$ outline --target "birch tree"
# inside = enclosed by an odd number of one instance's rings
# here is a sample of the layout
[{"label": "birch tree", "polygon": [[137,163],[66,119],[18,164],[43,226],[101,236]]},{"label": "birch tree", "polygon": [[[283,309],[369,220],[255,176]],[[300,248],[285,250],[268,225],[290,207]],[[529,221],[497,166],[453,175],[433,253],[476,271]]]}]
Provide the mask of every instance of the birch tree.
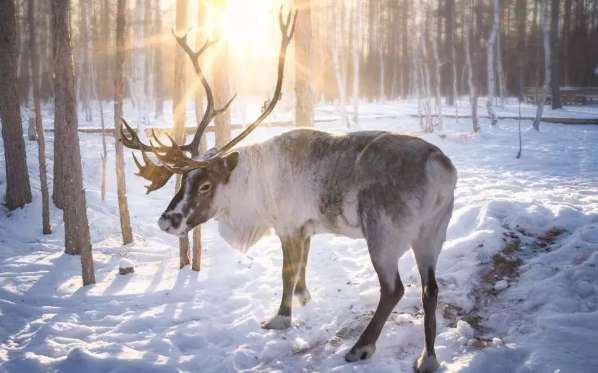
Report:
[{"label": "birch tree", "polygon": [[[177,47],[175,51],[174,62],[174,81],[173,104],[173,110],[174,126],[173,128],[175,141],[179,144],[183,144],[185,137],[185,122],[186,106],[185,91],[186,87],[185,83],[186,67],[185,62],[187,57],[182,49]],[[188,4],[186,0],[176,0],[175,30],[178,35],[181,35],[187,31],[187,22]],[[190,252],[188,237],[179,238],[179,249],[180,269],[190,264]],[[181,178],[177,174],[176,185],[176,190],[180,187]]]},{"label": "birch tree", "polygon": [[85,118],[88,122],[92,120],[92,112],[90,103],[92,86],[92,76],[90,66],[91,62],[90,57],[90,41],[88,29],[89,25],[88,6],[92,6],[92,3],[87,1],[79,1],[80,21],[79,27],[80,37],[79,43],[80,47],[79,54],[80,52],[79,77],[78,81],[79,87],[79,96],[81,100],[82,107]]},{"label": "birch tree", "polygon": [[296,97],[295,120],[296,125],[302,127],[313,127],[314,113],[314,101],[312,83],[312,45],[311,6],[310,0],[294,0],[295,7],[298,11],[295,39],[295,93]]},{"label": "birch tree", "polygon": [[542,33],[544,56],[544,82],[542,90],[537,102],[537,107],[536,116],[532,127],[539,132],[540,127],[540,123],[542,119],[543,111],[547,95],[549,94],[551,78],[551,61],[550,38],[549,4],[549,0],[542,0],[541,7],[541,13],[540,17]]},{"label": "birch tree", "polygon": [[35,5],[35,0],[28,0],[28,11],[29,39],[29,47],[31,56],[30,61],[32,87],[34,104],[35,126],[37,134],[38,154],[40,185],[42,200],[42,224],[43,234],[51,234],[49,204],[49,196],[47,180],[46,160],[45,149],[45,136],[42,121],[40,92],[39,91],[39,52],[36,38]]},{"label": "birch tree", "polygon": [[329,46],[331,55],[331,59],[338,98],[337,110],[339,111],[342,121],[347,128],[350,128],[350,124],[347,112],[346,71],[343,68],[343,64],[341,64],[341,48],[338,40],[337,5],[336,0],[331,0],[331,5],[328,14],[329,16],[327,20],[329,28],[328,31]]},{"label": "birch tree", "polygon": [[492,0],[493,6],[493,21],[491,31],[487,43],[487,68],[488,90],[488,95],[486,104],[488,113],[490,120],[492,126],[496,125],[497,121],[494,106],[496,88],[495,59],[495,54],[497,35],[499,31],[500,23],[500,0]]},{"label": "birch tree", "polygon": [[[159,43],[154,49],[153,73],[154,83],[154,95],[155,101],[154,105],[155,117],[159,117],[163,114],[164,108],[163,83],[162,72],[162,49]],[[155,0],[154,9],[153,30],[154,34],[159,35],[162,29],[162,18],[160,4],[161,4],[160,0]]]},{"label": "birch tree", "polygon": [[31,191],[26,160],[26,152],[23,134],[17,86],[16,43],[16,10],[13,1],[0,1],[0,49],[0,117],[2,124],[2,134],[4,149],[6,176],[6,192],[5,201],[7,208],[11,210],[22,207],[32,201]]},{"label": "birch tree", "polygon": [[353,63],[353,87],[352,91],[353,95],[352,101],[353,109],[353,123],[358,124],[359,120],[359,104],[360,82],[360,63],[362,23],[362,16],[361,11],[362,9],[360,0],[353,0],[353,15],[354,37],[352,45],[353,47],[352,51]]},{"label": "birch tree", "polygon": [[[560,57],[561,53],[560,48],[560,15],[560,0],[551,0],[551,27],[550,36],[551,62],[550,60],[551,68],[551,99],[552,109],[558,109],[562,107],[560,89]],[[596,27],[598,31],[598,25]]]},{"label": "birch tree", "polygon": [[144,22],[144,12],[145,8],[144,3],[149,1],[136,0],[135,7],[133,29],[135,35],[138,35],[134,39],[132,62],[131,68],[132,81],[133,85],[132,90],[134,92],[138,122],[139,126],[139,131],[142,132],[148,123],[146,103],[148,91],[145,86],[146,82],[144,78],[146,77],[146,49],[144,44],[149,36],[145,33]]},{"label": "birch tree", "polygon": [[478,92],[476,86],[476,73],[474,69],[474,52],[472,42],[473,27],[475,16],[470,0],[469,13],[468,19],[464,19],[465,31],[464,30],[465,47],[466,61],[468,73],[468,83],[470,99],[472,126],[473,132],[476,133],[480,131],[480,128],[478,114]]},{"label": "birch tree", "polygon": [[127,45],[125,28],[126,20],[126,0],[118,0],[117,5],[116,34],[116,42],[115,81],[114,117],[115,139],[115,161],[117,188],[117,196],[118,200],[122,239],[125,246],[133,241],[133,235],[131,225],[128,205],[125,175],[124,168],[125,168],[123,144],[120,140],[122,125],[121,118],[123,117],[124,73],[126,46]]},{"label": "birch tree", "polygon": [[78,132],[77,108],[69,21],[70,0],[53,0],[52,4],[55,60],[56,64],[56,81],[61,82],[55,89],[62,91],[64,110],[64,116],[63,141],[60,145],[63,150],[62,156],[63,168],[64,207],[63,212],[65,231],[65,254],[80,255],[82,270],[83,286],[95,283],[95,279],[89,226],[87,217],[85,192],[83,187],[81,159]]}]

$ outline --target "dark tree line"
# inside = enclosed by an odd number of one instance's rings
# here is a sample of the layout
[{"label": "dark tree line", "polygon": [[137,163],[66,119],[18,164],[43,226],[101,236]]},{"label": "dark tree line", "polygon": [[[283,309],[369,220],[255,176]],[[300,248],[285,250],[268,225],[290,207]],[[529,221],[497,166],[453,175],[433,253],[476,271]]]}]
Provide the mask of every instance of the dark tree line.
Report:
[{"label": "dark tree line", "polygon": [[[355,40],[353,26],[342,31],[343,60],[350,72],[354,61],[349,56],[353,43],[359,44],[361,70],[359,91],[362,97],[372,100],[388,98],[406,97],[414,94],[416,77],[412,61],[419,48],[429,51],[427,59],[431,72],[437,63],[441,65],[441,92],[450,105],[454,99],[453,81],[456,80],[457,95],[468,93],[465,45],[465,32],[468,26],[472,27],[472,45],[477,86],[482,93],[487,92],[488,88],[486,44],[492,28],[493,8],[492,0],[442,0],[424,1],[402,0],[361,0],[360,4],[364,32],[360,40]],[[598,6],[595,0],[549,0],[551,11],[551,35],[555,78],[551,81],[564,86],[598,86],[598,76],[593,72],[598,64]],[[526,88],[543,86],[543,57],[542,34],[540,27],[540,12],[541,0],[501,0],[500,5],[500,31],[497,55],[501,57],[502,76],[498,77],[504,81],[504,94],[510,96],[521,96]],[[323,83],[320,91],[329,97],[337,97],[331,63],[320,67]],[[328,4],[335,4],[343,9],[334,12],[340,26],[344,23],[354,5],[351,1],[329,0]],[[438,45],[438,61],[433,61],[431,51],[434,42]],[[347,93],[351,94],[353,76],[348,74],[346,84]],[[318,27],[319,33],[316,37],[326,38],[327,27]],[[415,40],[418,29],[429,36],[423,40]],[[473,10],[473,20],[466,15]]]}]

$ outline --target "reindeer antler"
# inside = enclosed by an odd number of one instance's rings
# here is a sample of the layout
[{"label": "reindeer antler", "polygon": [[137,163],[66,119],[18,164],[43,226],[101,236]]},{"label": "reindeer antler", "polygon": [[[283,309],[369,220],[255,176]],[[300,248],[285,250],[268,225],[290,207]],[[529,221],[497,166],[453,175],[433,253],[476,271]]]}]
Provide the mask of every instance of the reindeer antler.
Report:
[{"label": "reindeer antler", "polygon": [[[153,130],[149,145],[143,143],[139,138],[135,130],[131,128],[125,120],[121,118],[128,135],[121,126],[120,141],[129,148],[141,151],[145,165],[134,159],[139,171],[138,175],[152,182],[147,188],[148,193],[163,186],[174,173],[183,174],[194,169],[205,168],[210,164],[210,160],[225,154],[233,147],[245,138],[271,113],[281,97],[287,48],[294,34],[297,14],[297,10],[288,12],[285,22],[282,15],[282,5],[279,14],[279,24],[282,36],[279,55],[277,80],[273,96],[258,118],[233,139],[226,144],[207,160],[197,160],[192,158],[199,154],[199,145],[206,128],[214,118],[227,110],[232,102],[236,98],[236,94],[219,109],[214,109],[214,95],[199,63],[199,59],[204,52],[218,41],[207,39],[201,48],[195,51],[190,47],[187,40],[190,30],[180,37],[173,30],[172,32],[179,45],[189,57],[205,91],[207,100],[205,112],[190,143],[183,145],[178,145],[169,135],[170,145],[163,144]],[[156,165],[147,157],[146,152],[152,152],[162,165]]]},{"label": "reindeer antler", "polygon": [[187,39],[191,30],[189,30],[182,36],[177,36],[173,29],[171,34],[176,38],[177,42],[189,57],[196,73],[200,79],[202,85],[205,91],[207,104],[202,118],[198,125],[196,132],[190,144],[184,146],[185,150],[189,151],[195,157],[198,153],[200,141],[206,128],[212,120],[214,118],[227,110],[232,102],[236,97],[236,93],[221,109],[214,109],[214,96],[211,88],[207,80],[199,63],[199,59],[203,52],[216,43],[218,39],[211,40],[207,39],[203,46],[198,51],[194,51],[189,45]]}]

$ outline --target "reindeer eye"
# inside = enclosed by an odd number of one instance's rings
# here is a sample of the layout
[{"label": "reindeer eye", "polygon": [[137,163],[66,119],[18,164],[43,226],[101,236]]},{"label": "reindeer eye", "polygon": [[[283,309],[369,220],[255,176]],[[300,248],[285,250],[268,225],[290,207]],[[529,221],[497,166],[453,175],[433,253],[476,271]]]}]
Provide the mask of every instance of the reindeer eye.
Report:
[{"label": "reindeer eye", "polygon": [[202,184],[199,190],[201,194],[202,193],[205,193],[209,191],[210,191],[212,186],[210,182],[205,182],[207,183]]}]

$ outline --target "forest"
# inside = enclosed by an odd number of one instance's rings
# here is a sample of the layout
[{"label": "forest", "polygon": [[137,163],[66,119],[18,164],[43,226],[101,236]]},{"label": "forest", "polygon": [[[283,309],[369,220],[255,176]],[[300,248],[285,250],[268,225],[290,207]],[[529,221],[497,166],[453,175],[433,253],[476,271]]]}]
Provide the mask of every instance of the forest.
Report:
[{"label": "forest", "polygon": [[[598,0],[0,0],[0,308],[0,371],[215,371],[249,371],[582,372],[597,371],[598,259]],[[393,249],[383,252],[385,239]]]}]

